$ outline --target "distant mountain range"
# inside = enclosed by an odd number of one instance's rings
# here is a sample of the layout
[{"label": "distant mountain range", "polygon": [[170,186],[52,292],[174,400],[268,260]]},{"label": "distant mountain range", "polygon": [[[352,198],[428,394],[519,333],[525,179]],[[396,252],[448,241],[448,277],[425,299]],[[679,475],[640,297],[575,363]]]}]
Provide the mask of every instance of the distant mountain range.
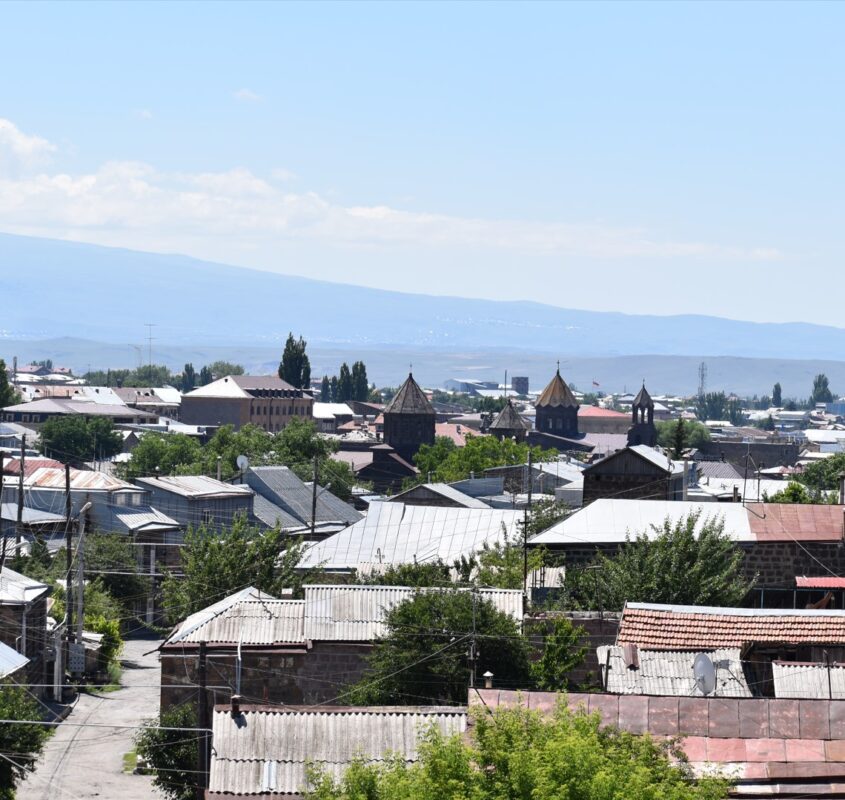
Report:
[{"label": "distant mountain range", "polygon": [[583,311],[524,301],[493,301],[411,294],[306,279],[207,262],[176,255],[161,255],[67,242],[0,234],[0,357],[34,358],[36,353],[66,360],[75,368],[132,366],[139,356],[133,347],[142,346],[146,361],[145,323],[153,323],[154,360],[179,368],[186,360],[202,363],[228,353],[253,368],[278,362],[278,354],[288,331],[304,335],[315,358],[315,373],[335,370],[343,357],[370,354],[372,378],[385,382],[398,382],[412,360],[421,379],[434,384],[454,375],[488,378],[502,376],[505,368],[539,381],[552,372],[558,356],[577,385],[597,380],[612,389],[630,387],[646,376],[657,391],[690,391],[695,388],[697,362],[708,361],[711,385],[742,391],[767,392],[774,380],[780,380],[786,393],[807,394],[814,371],[826,370],[833,386],[845,390],[845,329],[804,323],[763,324],[692,315],[662,316]]}]

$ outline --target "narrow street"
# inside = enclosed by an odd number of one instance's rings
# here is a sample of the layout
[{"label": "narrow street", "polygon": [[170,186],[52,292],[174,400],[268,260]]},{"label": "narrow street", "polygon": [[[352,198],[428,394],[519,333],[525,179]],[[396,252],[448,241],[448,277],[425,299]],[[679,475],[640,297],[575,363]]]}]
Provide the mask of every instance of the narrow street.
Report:
[{"label": "narrow street", "polygon": [[99,727],[108,724],[137,726],[141,720],[154,716],[158,711],[160,672],[157,654],[143,655],[158,645],[156,639],[136,639],[126,642],[122,658],[124,665],[122,680],[123,688],[97,696],[82,694],[66,722],[83,724],[60,724],[50,739],[34,773],[21,785],[17,795],[20,800],[76,800],[80,798],[119,798],[123,800],[148,800],[155,796],[150,777],[124,773],[124,755],[134,749],[133,740],[134,730]]}]

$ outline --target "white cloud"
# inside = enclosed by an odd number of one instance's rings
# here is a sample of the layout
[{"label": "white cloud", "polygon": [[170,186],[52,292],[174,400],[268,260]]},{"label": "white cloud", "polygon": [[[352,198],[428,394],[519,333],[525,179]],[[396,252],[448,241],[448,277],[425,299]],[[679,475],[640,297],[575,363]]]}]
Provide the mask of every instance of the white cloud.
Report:
[{"label": "white cloud", "polygon": [[[284,243],[317,242],[337,248],[433,248],[445,253],[467,248],[479,252],[501,251],[527,255],[613,259],[645,257],[655,259],[700,258],[727,260],[773,260],[781,254],[769,246],[749,247],[664,239],[640,229],[594,224],[553,223],[475,218],[406,211],[386,206],[345,206],[328,195],[289,189],[282,180],[287,174],[275,170],[267,180],[242,167],[222,172],[168,173],[137,161],[106,162],[92,173],[74,175],[45,169],[21,174],[0,171],[0,223],[6,231],[154,250],[180,251],[194,256],[235,259],[238,252],[278,252]],[[39,137],[25,135],[8,121],[0,121],[0,146],[25,161],[54,153],[55,147]]]},{"label": "white cloud", "polygon": [[249,102],[253,103],[262,101],[262,97],[253,91],[247,88],[242,88],[233,92],[233,97],[238,100],[244,102]]},{"label": "white cloud", "polygon": [[40,136],[24,134],[15,124],[8,120],[0,118],[0,166],[4,162],[25,166],[31,166],[45,163],[57,150],[56,146]]},{"label": "white cloud", "polygon": [[134,109],[133,114],[137,119],[144,120],[149,120],[153,118],[153,114],[151,110],[147,109]]}]

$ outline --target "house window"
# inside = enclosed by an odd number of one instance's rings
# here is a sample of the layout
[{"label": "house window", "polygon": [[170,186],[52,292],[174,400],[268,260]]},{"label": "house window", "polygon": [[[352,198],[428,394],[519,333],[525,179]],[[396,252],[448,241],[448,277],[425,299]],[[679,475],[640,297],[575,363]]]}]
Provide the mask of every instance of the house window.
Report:
[{"label": "house window", "polygon": [[211,524],[213,521],[213,515],[211,509],[203,509],[201,517],[203,524]]}]

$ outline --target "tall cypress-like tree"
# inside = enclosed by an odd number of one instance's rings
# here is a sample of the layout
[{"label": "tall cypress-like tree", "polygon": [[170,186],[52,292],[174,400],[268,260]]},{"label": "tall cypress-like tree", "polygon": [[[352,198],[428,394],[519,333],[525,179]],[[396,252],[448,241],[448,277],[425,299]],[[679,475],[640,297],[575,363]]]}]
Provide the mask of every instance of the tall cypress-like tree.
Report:
[{"label": "tall cypress-like tree", "polygon": [[339,402],[346,402],[353,399],[353,386],[352,375],[348,365],[345,361],[341,366],[338,381],[338,397],[335,399]]},{"label": "tall cypress-like tree", "polygon": [[773,387],[771,400],[774,407],[782,407],[782,390],[781,385],[778,381]]},{"label": "tall cypress-like tree", "polygon": [[829,378],[823,373],[815,376],[813,383],[813,387],[809,402],[813,405],[820,403],[829,403],[833,401],[833,395],[829,387]]},{"label": "tall cypress-like tree", "polygon": [[369,393],[367,374],[365,364],[361,361],[357,361],[353,364],[351,373],[352,383],[352,400],[361,401],[366,401]]},{"label": "tall cypress-like tree", "polygon": [[330,383],[331,387],[331,402],[339,402],[339,382],[337,376],[333,376]]},{"label": "tall cypress-like tree", "polygon": [[181,390],[185,393],[192,391],[196,386],[196,372],[191,362],[184,365],[181,382]]},{"label": "tall cypress-like tree", "polygon": [[212,372],[208,366],[202,366],[199,376],[199,385],[204,386],[212,382],[213,378]]},{"label": "tall cypress-like tree", "polygon": [[320,401],[326,403],[331,401],[331,386],[330,381],[327,375],[324,375],[322,379],[320,395]]},{"label": "tall cypress-like tree", "polygon": [[311,371],[310,366],[310,361],[306,353],[307,342],[300,336],[298,340],[295,340],[291,331],[287,339],[278,371],[279,377],[296,388],[308,388],[310,384]]},{"label": "tall cypress-like tree", "polygon": [[18,398],[13,386],[10,383],[8,379],[7,370],[4,360],[0,359],[0,408],[15,404]]}]

